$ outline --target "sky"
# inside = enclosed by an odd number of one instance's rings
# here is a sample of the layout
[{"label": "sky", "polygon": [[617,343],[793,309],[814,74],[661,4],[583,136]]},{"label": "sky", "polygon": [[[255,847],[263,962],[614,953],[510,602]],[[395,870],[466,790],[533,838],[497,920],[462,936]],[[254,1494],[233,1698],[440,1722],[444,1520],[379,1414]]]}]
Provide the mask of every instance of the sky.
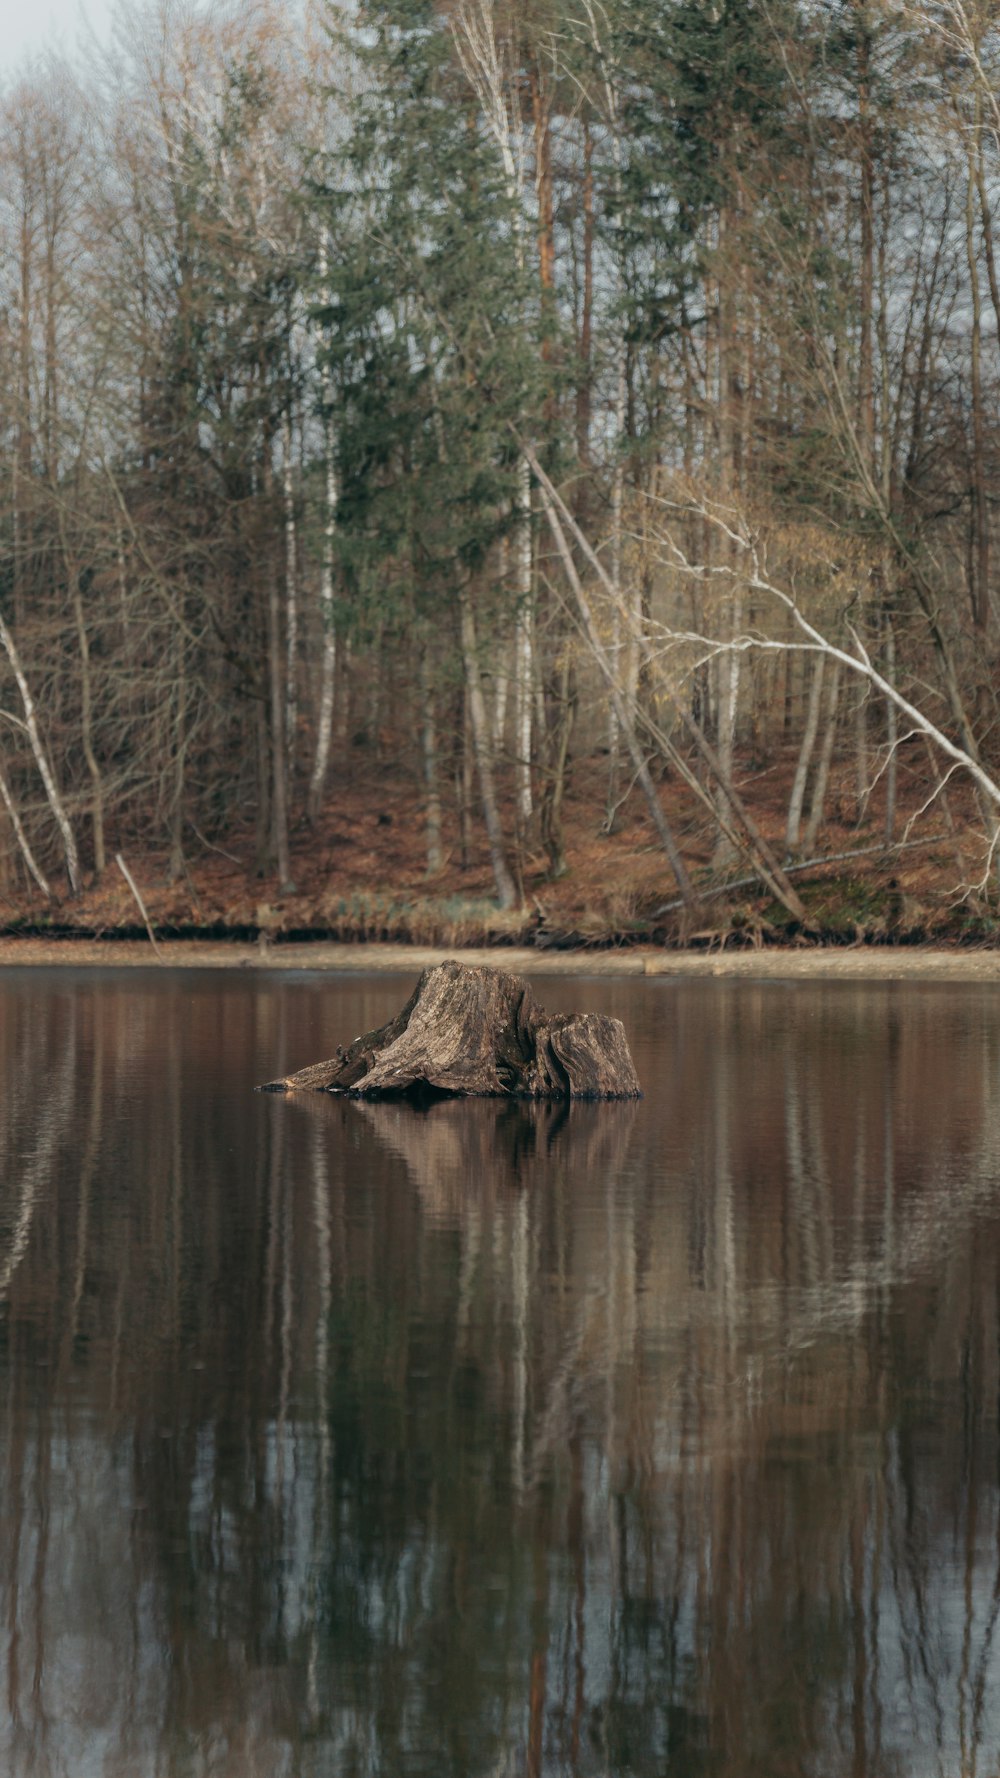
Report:
[{"label": "sky", "polygon": [[99,43],[107,42],[110,32],[113,0],[0,0],[0,83],[17,74],[28,57],[44,55],[48,49],[72,56],[88,38],[88,30]]}]

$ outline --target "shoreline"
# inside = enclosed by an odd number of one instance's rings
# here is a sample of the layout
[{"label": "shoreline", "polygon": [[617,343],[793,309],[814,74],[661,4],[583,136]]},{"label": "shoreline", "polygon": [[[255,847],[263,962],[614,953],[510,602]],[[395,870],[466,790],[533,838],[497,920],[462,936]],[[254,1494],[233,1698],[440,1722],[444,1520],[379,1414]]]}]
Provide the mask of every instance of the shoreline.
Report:
[{"label": "shoreline", "polygon": [[156,953],[146,940],[0,938],[0,969],[43,967],[66,968],[236,969],[275,972],[301,971],[354,974],[412,974],[449,958],[475,965],[493,965],[525,976],[638,977],[977,982],[1000,981],[1000,948],[956,950],[915,946],[878,946],[672,951],[650,946],[607,951],[550,950],[522,947],[436,947],[386,943],[290,943],[266,945],[221,941],[161,941]]}]

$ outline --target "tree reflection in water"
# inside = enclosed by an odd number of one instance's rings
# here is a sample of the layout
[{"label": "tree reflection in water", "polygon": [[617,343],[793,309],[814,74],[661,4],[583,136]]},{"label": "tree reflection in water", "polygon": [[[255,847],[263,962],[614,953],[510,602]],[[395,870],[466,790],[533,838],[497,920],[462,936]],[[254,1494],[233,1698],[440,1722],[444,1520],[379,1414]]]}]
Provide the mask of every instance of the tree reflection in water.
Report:
[{"label": "tree reflection in water", "polygon": [[0,1767],[7,1774],[531,1774],[974,1773],[997,1765],[1000,1532],[997,1273],[1000,1256],[1000,1016],[985,989],[547,983],[546,996],[624,1017],[648,1095],[639,1106],[395,1105],[252,1097],[248,1084],[386,1016],[401,984],[60,974],[7,977],[0,1030],[8,1088],[0,1126],[0,1318],[3,1722]]}]

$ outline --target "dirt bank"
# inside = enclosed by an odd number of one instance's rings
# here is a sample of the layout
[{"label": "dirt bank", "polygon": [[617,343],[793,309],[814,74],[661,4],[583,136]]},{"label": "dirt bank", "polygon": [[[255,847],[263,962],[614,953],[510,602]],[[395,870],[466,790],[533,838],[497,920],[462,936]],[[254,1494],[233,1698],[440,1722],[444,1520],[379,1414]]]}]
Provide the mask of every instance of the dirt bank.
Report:
[{"label": "dirt bank", "polygon": [[[575,972],[578,952],[614,951],[609,968],[642,971],[640,958],[623,965],[618,950],[709,952],[732,946],[775,948],[781,957],[795,938],[817,945],[980,949],[1000,940],[998,911],[968,886],[986,872],[976,811],[966,788],[950,790],[955,835],[944,832],[935,810],[911,832],[905,823],[934,791],[908,753],[900,791],[902,849],[885,849],[884,811],[873,807],[860,827],[854,822],[848,782],[832,797],[820,861],[790,865],[806,919],[797,921],[736,863],[724,894],[713,870],[715,832],[676,773],[659,786],[663,805],[683,843],[688,867],[705,900],[693,922],[678,911],[675,886],[643,798],[633,791],[617,812],[612,834],[603,818],[607,762],[575,760],[565,808],[566,872],[553,880],[544,855],[526,840],[516,854],[519,906],[501,914],[481,829],[473,821],[465,841],[450,811],[442,869],[427,878],[422,797],[411,776],[354,760],[315,828],[298,821],[292,835],[294,893],[282,894],[273,877],[257,869],[254,830],[235,821],[215,836],[186,832],[187,855],[179,874],[166,855],[136,843],[124,855],[144,911],[120,871],[113,865],[71,898],[62,884],[48,901],[12,870],[0,885],[0,927],[5,935],[50,944],[64,940],[125,943],[144,939],[143,914],[180,962],[180,943],[192,942],[203,962],[214,944],[227,964],[259,939],[286,957],[286,946],[308,944],[310,965],[319,965],[322,946],[398,946],[425,949],[447,954],[471,948],[530,950],[535,968],[550,970],[564,949]],[[740,786],[775,851],[783,856],[785,817],[797,750],[789,747],[763,770],[742,762]],[[507,784],[507,827],[515,825]]]}]

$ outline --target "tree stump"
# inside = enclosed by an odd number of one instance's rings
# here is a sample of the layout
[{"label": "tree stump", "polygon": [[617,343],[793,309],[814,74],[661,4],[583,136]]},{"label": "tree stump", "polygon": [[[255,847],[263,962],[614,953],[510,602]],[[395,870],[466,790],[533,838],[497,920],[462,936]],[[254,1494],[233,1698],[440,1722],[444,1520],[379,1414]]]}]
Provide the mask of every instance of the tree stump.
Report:
[{"label": "tree stump", "polygon": [[424,970],[410,999],[396,1017],[377,1030],[359,1037],[329,1060],[314,1064],[260,1089],[271,1091],[316,1090],[370,1097],[437,1095],[507,1097],[541,1099],[619,1099],[640,1097],[641,1092],[621,1021],[599,1014],[549,1014],[539,1007],[526,980],[501,970],[448,962]]}]

